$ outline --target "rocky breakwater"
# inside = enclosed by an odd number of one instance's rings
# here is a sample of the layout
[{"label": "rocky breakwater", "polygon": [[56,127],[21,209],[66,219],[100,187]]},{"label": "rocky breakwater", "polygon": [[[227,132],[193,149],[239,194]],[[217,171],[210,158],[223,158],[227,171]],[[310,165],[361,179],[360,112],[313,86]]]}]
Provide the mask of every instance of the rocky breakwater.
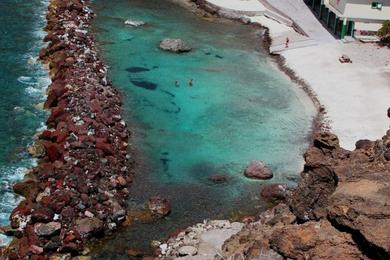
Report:
[{"label": "rocky breakwater", "polygon": [[111,233],[124,220],[126,213],[127,186],[132,182],[132,172],[128,152],[128,140],[129,134],[125,123],[121,116],[121,101],[118,92],[111,86],[106,77],[107,69],[98,57],[89,28],[94,13],[88,7],[90,1],[72,0],[52,0],[49,5],[46,30],[48,46],[40,51],[40,59],[49,66],[52,81],[44,107],[50,110],[50,115],[47,121],[47,129],[40,136],[35,146],[41,146],[40,159],[39,164],[26,175],[26,181],[18,184],[13,188],[26,198],[14,209],[10,218],[12,231],[16,238],[5,252],[10,259],[61,259],[86,253],[86,243],[95,237]]},{"label": "rocky breakwater", "polygon": [[[271,196],[284,201],[263,213],[225,241],[221,249],[208,259],[355,259],[390,259],[390,130],[382,139],[377,141],[361,140],[356,143],[356,148],[353,152],[345,150],[339,146],[338,138],[333,134],[326,132],[315,134],[313,144],[305,154],[306,163],[298,187],[293,191],[286,192],[286,187],[279,184],[271,186],[270,190],[263,188],[261,192],[264,198],[268,194],[277,193]],[[180,245],[174,244],[183,240],[179,237],[168,240],[168,248],[174,248],[168,253],[159,257],[165,259],[173,259],[181,257]],[[191,250],[192,258],[185,259],[206,259],[199,255],[199,245],[195,243],[187,244],[196,248]],[[207,231],[201,231],[196,237],[200,237]]]}]

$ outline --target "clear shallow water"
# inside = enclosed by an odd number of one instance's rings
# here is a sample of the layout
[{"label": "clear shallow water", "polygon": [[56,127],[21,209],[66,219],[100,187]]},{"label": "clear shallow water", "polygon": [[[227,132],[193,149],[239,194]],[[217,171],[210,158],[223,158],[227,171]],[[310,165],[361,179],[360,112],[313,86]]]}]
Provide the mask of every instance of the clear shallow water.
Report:
[{"label": "clear shallow water", "polygon": [[[49,82],[46,72],[36,59],[39,50],[42,46],[42,39],[44,35],[42,29],[45,24],[45,13],[47,6],[47,1],[32,0],[28,1],[10,0],[0,0],[0,7],[0,123],[0,225],[7,225],[10,212],[18,202],[21,199],[12,192],[12,184],[21,179],[27,169],[34,165],[35,161],[29,157],[26,151],[27,145],[31,143],[36,130],[41,127],[46,116],[44,112],[34,107],[38,103],[44,101],[44,90]],[[7,243],[9,239],[0,235],[0,245]]]},{"label": "clear shallow water", "polygon": [[[117,233],[114,237],[100,245],[101,250],[95,258],[110,259],[125,258],[126,248],[137,248],[147,251],[150,240],[164,238],[175,229],[199,222],[206,218],[229,218],[241,213],[249,214],[267,207],[258,197],[260,184],[283,181],[292,184],[287,177],[296,176],[302,169],[302,155],[306,148],[314,109],[303,104],[292,83],[271,65],[271,60],[261,48],[261,29],[225,21],[218,23],[204,20],[166,1],[156,0],[120,0],[110,1],[96,0],[93,9],[97,15],[94,28],[105,61],[110,67],[110,77],[114,85],[122,92],[126,117],[133,131],[132,145],[137,149],[137,160],[140,164],[135,182],[130,189],[131,194],[129,204],[138,208],[151,196],[159,194],[169,199],[173,205],[173,212],[168,218],[149,224],[138,223]],[[246,180],[242,173],[248,162],[255,159],[264,160],[274,170],[275,178],[269,181]],[[158,47],[159,41],[166,37],[181,38],[186,41],[195,49],[191,53],[178,55],[161,51]],[[206,177],[215,174],[222,174],[228,177],[228,183],[216,185],[209,182]],[[146,27],[134,28],[123,26],[126,19],[142,20],[148,23]],[[187,81],[193,79],[193,86],[189,88]],[[181,83],[179,87],[174,86],[175,79]]]}]

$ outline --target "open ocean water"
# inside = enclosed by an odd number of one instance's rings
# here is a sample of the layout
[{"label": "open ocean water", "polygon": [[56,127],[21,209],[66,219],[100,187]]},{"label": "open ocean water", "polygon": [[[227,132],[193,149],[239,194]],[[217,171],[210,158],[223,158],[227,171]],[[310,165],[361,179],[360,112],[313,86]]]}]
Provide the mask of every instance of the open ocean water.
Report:
[{"label": "open ocean water", "polygon": [[[21,198],[13,193],[11,185],[22,179],[27,169],[35,165],[36,161],[27,154],[27,146],[32,143],[33,137],[39,129],[44,128],[44,122],[47,114],[36,106],[40,103],[44,102],[46,90],[50,82],[47,72],[37,59],[39,51],[43,44],[42,40],[45,34],[43,30],[48,1],[32,0],[27,1],[17,0],[0,0],[0,123],[0,225],[9,225],[9,215]],[[0,235],[0,245],[8,243],[10,239]]]}]

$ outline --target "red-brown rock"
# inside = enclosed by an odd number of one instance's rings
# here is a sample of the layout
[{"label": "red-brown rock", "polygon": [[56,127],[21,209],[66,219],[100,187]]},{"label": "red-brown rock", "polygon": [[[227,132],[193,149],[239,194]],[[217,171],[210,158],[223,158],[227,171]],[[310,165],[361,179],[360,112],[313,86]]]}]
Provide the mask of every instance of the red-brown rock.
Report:
[{"label": "red-brown rock", "polygon": [[246,168],[244,172],[245,176],[249,178],[260,179],[270,179],[274,176],[273,175],[272,171],[268,168],[266,166],[262,161],[251,161],[247,168]]}]

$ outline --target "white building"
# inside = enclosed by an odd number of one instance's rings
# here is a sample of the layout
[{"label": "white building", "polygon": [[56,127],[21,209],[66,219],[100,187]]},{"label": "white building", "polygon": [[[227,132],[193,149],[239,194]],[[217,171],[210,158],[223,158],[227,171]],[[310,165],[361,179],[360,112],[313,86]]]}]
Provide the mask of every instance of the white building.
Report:
[{"label": "white building", "polygon": [[342,39],[347,35],[352,36],[356,34],[375,34],[380,28],[385,20],[390,20],[390,0],[373,0],[375,1],[367,0],[304,0],[331,31]]}]

